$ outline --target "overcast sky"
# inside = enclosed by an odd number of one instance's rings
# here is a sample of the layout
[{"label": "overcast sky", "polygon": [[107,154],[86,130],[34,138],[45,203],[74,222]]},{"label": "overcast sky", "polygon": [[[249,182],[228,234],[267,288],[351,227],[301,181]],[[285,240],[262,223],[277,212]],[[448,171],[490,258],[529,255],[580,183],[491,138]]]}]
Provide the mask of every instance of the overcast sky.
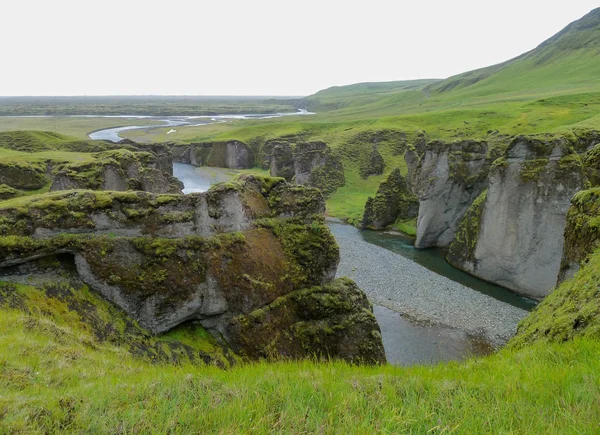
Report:
[{"label": "overcast sky", "polygon": [[307,95],[330,86],[369,81],[384,81],[424,78],[443,78],[469,70],[501,62],[529,50],[599,5],[597,0],[542,1],[538,0],[469,1],[465,0],[439,1],[364,0],[360,1],[314,0],[143,1],[131,0],[1,0],[0,23],[0,95],[302,95]]}]

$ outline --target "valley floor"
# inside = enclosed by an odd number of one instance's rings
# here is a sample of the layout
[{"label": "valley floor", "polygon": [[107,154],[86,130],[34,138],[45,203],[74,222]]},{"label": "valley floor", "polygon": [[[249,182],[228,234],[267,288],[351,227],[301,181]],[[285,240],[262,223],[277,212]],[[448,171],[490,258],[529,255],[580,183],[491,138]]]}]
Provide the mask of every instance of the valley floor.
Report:
[{"label": "valley floor", "polygon": [[456,328],[470,335],[483,337],[495,347],[503,346],[515,333],[517,325],[529,312],[500,301],[457,283],[397,254],[362,240],[356,228],[346,225],[334,224],[329,226],[340,247],[341,260],[338,269],[338,276],[348,276],[353,280],[365,291],[372,302],[384,306],[418,321]]}]

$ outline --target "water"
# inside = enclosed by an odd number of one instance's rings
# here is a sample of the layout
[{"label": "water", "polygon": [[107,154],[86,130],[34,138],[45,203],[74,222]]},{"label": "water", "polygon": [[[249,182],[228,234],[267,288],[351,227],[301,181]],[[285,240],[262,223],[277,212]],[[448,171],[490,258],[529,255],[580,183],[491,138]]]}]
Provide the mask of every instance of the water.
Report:
[{"label": "water", "polygon": [[[492,350],[489,344],[460,330],[448,327],[416,323],[383,306],[375,305],[374,312],[381,329],[383,342],[388,362],[397,365],[434,364],[442,362],[463,360],[471,356],[479,356],[489,354]],[[360,237],[369,242],[390,250],[414,261],[435,272],[487,294],[495,292],[496,296],[531,308],[534,303],[511,293],[504,289],[473,277],[454,268],[445,262],[442,250],[415,250],[411,238],[397,234],[382,233],[369,231],[358,231],[356,228],[338,223],[329,223],[335,227],[335,233]],[[188,164],[174,163],[174,175],[184,183],[184,193],[206,191],[212,184],[231,180],[237,171],[217,168],[197,167]]]},{"label": "water", "polygon": [[[133,119],[151,119],[162,122],[162,124],[156,125],[144,125],[146,126],[133,125],[104,129],[89,133],[89,137],[94,140],[104,140],[114,142],[118,142],[123,139],[118,133],[125,131],[142,129],[149,130],[167,127],[187,127],[226,122],[233,120],[250,119],[269,119],[287,116],[308,115],[315,114],[299,108],[297,112],[287,113],[263,114],[214,115],[190,116],[171,116],[167,117],[145,116],[144,115],[136,116],[121,115],[117,116],[97,116],[99,117]],[[82,117],[95,117],[92,115],[75,115]]]},{"label": "water", "polygon": [[230,181],[239,172],[231,169],[204,167],[195,167],[188,164],[178,163],[174,163],[173,168],[174,176],[184,183],[183,193],[185,194],[197,192],[203,192],[209,189],[211,185],[222,182]]},{"label": "water", "polygon": [[433,248],[427,249],[415,249],[414,244],[414,239],[400,233],[366,231],[359,231],[363,239],[368,242],[384,248],[398,254],[415,262],[440,275],[501,301],[522,309],[530,311],[536,306],[537,302],[533,300],[519,295],[497,285],[485,281],[453,267],[445,260],[446,250]]},{"label": "water", "polygon": [[484,341],[469,336],[461,330],[446,327],[427,325],[422,325],[409,321],[399,314],[383,306],[373,305],[374,313],[381,330],[386,357],[389,363],[397,365],[434,364],[446,361],[460,361],[470,357],[486,355],[492,352],[492,348]]}]

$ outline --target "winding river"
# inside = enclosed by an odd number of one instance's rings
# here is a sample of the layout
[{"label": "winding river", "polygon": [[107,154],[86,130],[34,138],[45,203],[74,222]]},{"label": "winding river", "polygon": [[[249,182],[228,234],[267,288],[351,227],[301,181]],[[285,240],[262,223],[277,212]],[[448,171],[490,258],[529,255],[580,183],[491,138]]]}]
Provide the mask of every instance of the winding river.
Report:
[{"label": "winding river", "polygon": [[[399,365],[432,364],[452,360],[462,360],[471,356],[489,354],[493,348],[483,339],[469,334],[458,328],[438,325],[425,322],[416,322],[380,304],[374,303],[374,313],[380,326],[388,362]],[[536,303],[516,295],[502,288],[478,279],[451,267],[443,258],[443,252],[439,250],[419,250],[415,249],[410,238],[399,234],[357,230],[356,228],[330,221],[329,225],[335,237],[340,241],[339,237],[352,238],[362,243],[367,242],[410,260],[423,266],[435,273],[492,297],[497,300],[523,310],[530,310]],[[196,167],[186,164],[174,163],[174,175],[184,183],[184,193],[199,192],[206,191],[213,184],[231,179],[238,171],[226,169],[203,167]],[[343,250],[344,243],[340,243],[342,259],[346,254]]]},{"label": "winding river", "polygon": [[[246,114],[226,115],[222,114],[216,115],[190,116],[170,116],[166,117],[148,116],[132,116],[122,115],[117,118],[122,118],[129,123],[135,122],[135,119],[147,119],[163,123],[156,125],[129,125],[98,130],[87,134],[92,140],[104,140],[114,142],[118,142],[123,139],[120,135],[121,132],[141,129],[150,130],[167,127],[190,127],[218,123],[228,122],[233,120],[252,119],[266,119],[290,116],[312,115],[314,113],[298,108],[297,112],[285,113],[261,114]],[[173,129],[166,134],[177,131]],[[105,116],[108,117],[118,117],[116,116]]]}]

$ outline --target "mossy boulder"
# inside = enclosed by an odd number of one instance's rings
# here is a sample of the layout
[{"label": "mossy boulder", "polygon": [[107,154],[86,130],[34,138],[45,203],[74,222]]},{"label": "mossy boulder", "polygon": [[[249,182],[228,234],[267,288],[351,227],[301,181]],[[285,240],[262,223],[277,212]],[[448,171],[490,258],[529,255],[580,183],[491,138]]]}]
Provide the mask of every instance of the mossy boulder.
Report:
[{"label": "mossy boulder", "polygon": [[21,195],[20,191],[9,186],[5,184],[0,184],[0,201],[3,200],[14,198]]},{"label": "mossy boulder", "polygon": [[275,142],[270,142],[268,146],[271,146],[270,165],[269,167],[271,176],[282,177],[289,181],[293,181],[295,174],[293,149],[290,143],[282,141]]},{"label": "mossy boulder", "polygon": [[410,192],[406,180],[402,175],[399,168],[395,168],[390,174],[380,185],[375,197],[369,197],[366,203],[361,227],[379,230],[386,228],[398,221],[404,221],[416,218],[418,213],[419,203],[417,197]]},{"label": "mossy boulder", "polygon": [[315,187],[321,190],[326,197],[331,194],[341,187],[345,185],[345,178],[343,165],[339,156],[326,144],[320,141],[302,142],[297,144],[294,151],[294,181],[299,184]]},{"label": "mossy boulder", "polygon": [[293,292],[279,298],[268,306],[231,319],[230,334],[231,346],[244,355],[254,359],[263,358],[283,358],[295,359],[309,357],[327,360],[334,358],[342,359],[355,363],[380,364],[386,361],[381,339],[381,332],[372,311],[372,307],[365,295],[352,281],[346,278],[342,278],[322,286],[317,286]]}]

